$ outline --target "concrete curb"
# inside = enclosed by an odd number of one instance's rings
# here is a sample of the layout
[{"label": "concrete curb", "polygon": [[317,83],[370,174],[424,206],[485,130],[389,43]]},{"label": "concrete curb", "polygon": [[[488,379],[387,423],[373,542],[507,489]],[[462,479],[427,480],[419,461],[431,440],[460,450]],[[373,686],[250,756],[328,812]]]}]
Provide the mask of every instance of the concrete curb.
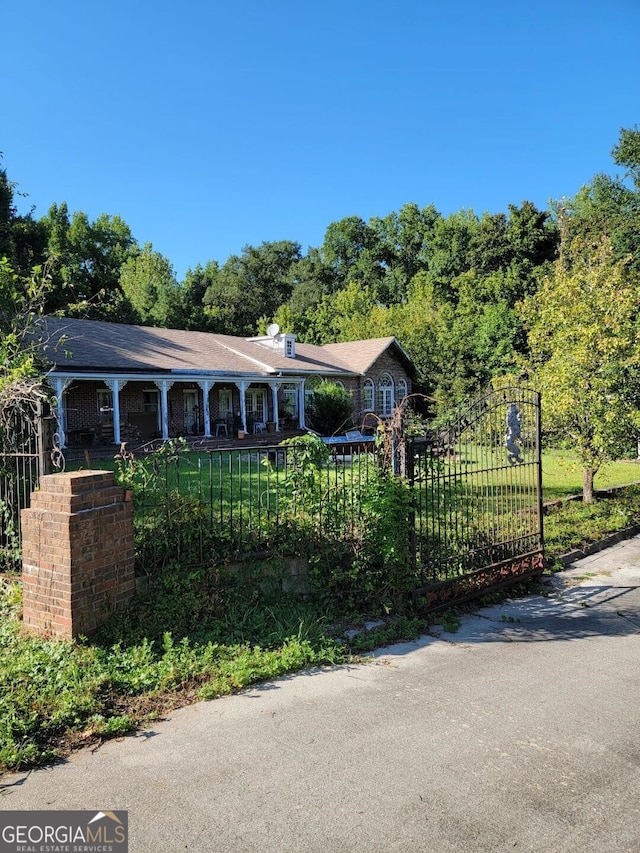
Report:
[{"label": "concrete curb", "polygon": [[611,534],[596,542],[587,544],[582,549],[575,549],[565,554],[555,558],[558,561],[565,566],[569,565],[577,560],[581,559],[603,550],[629,538],[640,534],[640,523],[623,529]]}]

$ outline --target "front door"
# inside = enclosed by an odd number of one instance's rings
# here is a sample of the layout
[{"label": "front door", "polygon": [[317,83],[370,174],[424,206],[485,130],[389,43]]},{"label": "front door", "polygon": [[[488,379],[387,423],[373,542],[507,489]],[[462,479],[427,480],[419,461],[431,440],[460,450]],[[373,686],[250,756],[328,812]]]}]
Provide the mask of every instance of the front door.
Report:
[{"label": "front door", "polygon": [[266,422],[267,416],[266,393],[264,389],[253,388],[246,391],[246,396],[247,418],[252,425],[261,422]]},{"label": "front door", "polygon": [[185,430],[188,435],[193,435],[199,433],[199,427],[198,392],[194,390],[186,390],[184,393],[184,424]]}]

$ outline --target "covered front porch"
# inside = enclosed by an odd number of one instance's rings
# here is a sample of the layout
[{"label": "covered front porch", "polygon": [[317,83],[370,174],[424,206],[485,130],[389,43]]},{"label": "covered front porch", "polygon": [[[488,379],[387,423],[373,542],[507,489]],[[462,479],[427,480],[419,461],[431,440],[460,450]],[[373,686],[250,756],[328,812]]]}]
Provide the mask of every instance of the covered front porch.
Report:
[{"label": "covered front porch", "polygon": [[180,436],[205,440],[242,440],[246,437],[267,436],[305,429],[305,378],[269,379],[258,377],[151,375],[107,376],[103,374],[79,375],[51,373],[48,378],[56,394],[59,444],[61,448],[128,443],[140,443],[157,439],[166,440]]}]

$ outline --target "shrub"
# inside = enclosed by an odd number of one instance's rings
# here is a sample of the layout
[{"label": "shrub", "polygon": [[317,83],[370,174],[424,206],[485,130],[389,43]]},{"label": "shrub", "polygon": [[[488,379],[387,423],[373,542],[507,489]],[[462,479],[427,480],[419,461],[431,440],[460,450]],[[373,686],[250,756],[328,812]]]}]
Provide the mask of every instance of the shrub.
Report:
[{"label": "shrub", "polygon": [[323,380],[314,391],[310,416],[311,423],[314,429],[324,435],[332,435],[350,428],[353,424],[352,416],[353,410],[353,402],[349,394],[342,386],[332,382]]}]

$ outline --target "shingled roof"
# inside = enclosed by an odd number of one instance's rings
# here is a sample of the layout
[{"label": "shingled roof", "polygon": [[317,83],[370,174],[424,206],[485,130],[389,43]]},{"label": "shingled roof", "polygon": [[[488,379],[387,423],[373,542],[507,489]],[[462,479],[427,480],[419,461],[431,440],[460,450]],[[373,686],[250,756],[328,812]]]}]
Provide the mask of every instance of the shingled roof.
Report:
[{"label": "shingled roof", "polygon": [[391,336],[382,338],[368,339],[356,341],[325,344],[322,348],[331,357],[349,365],[351,370],[364,375],[383,353],[392,348],[410,370],[413,365],[408,355],[400,345],[395,337]]},{"label": "shingled roof", "polygon": [[289,358],[274,347],[236,336],[68,318],[48,317],[43,319],[48,340],[47,356],[54,364],[54,372],[75,372],[128,373],[143,372],[241,374],[298,374],[346,375],[363,374],[386,349],[394,345],[410,365],[408,357],[393,337],[320,346],[296,343],[296,358]]}]

